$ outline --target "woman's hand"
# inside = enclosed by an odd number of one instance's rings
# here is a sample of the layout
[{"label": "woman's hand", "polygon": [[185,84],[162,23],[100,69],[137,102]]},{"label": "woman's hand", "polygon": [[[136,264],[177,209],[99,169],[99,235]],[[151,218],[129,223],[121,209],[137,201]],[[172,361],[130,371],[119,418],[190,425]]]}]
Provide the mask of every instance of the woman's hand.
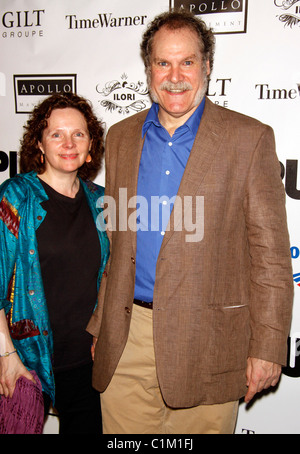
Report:
[{"label": "woman's hand", "polygon": [[[22,376],[26,378],[35,382],[33,377],[23,364],[18,355],[16,351],[7,356],[0,356],[0,396],[1,394],[7,397],[12,397],[14,392],[17,380]],[[2,355],[8,352],[14,352],[15,348],[11,339],[6,319],[4,310],[2,308],[0,311],[0,355]]]},{"label": "woman's hand", "polygon": [[23,364],[16,352],[8,356],[0,358],[0,393],[6,397],[12,397],[14,392],[17,380],[22,376],[34,382],[35,382],[33,377]]}]

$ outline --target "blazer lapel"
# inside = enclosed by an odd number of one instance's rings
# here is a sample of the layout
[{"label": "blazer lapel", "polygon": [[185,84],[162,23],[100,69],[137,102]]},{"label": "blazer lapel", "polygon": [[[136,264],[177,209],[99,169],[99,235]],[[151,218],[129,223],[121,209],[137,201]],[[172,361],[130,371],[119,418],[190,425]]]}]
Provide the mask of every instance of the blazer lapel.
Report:
[{"label": "blazer lapel", "polygon": [[170,218],[167,230],[162,243],[161,250],[165,247],[167,243],[176,229],[176,225],[183,219],[176,219],[174,225],[174,212],[176,212],[176,203],[182,203],[183,207],[184,196],[190,196],[190,203],[198,191],[205,176],[209,170],[221,146],[224,134],[223,120],[218,108],[208,99],[206,99],[206,104],[198,131],[181,182],[172,212]]},{"label": "blazer lapel", "polygon": [[[126,203],[128,204],[129,201],[134,201],[137,193],[137,188],[139,169],[140,162],[141,156],[144,140],[142,137],[142,128],[146,117],[148,112],[148,110],[136,117],[134,123],[133,121],[132,126],[128,131],[128,135],[126,136],[125,145],[127,150],[131,150],[131,152],[125,154],[128,158],[127,163],[127,177],[126,175],[127,183],[126,187],[127,189],[127,198]],[[130,229],[133,248],[134,254],[136,253],[136,231]],[[128,213],[127,220],[131,213],[134,213],[136,210],[136,204],[132,204],[128,209]],[[130,217],[131,224],[137,220],[132,216]]]}]

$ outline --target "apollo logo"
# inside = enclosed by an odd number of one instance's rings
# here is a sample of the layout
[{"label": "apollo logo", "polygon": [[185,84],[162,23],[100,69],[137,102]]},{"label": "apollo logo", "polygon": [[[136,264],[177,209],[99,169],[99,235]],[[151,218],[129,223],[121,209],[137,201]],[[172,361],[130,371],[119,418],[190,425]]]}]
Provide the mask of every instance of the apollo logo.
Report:
[{"label": "apollo logo", "polygon": [[246,33],[247,25],[247,14],[248,0],[193,0],[195,1],[187,0],[170,0],[170,8],[187,9],[196,15],[200,15],[202,20],[206,22],[209,27],[213,29],[214,34],[242,33]]},{"label": "apollo logo", "polygon": [[77,87],[77,74],[66,74],[62,75],[14,75],[15,113],[30,113],[35,105],[47,96],[57,93],[69,93],[71,92],[76,93]]}]

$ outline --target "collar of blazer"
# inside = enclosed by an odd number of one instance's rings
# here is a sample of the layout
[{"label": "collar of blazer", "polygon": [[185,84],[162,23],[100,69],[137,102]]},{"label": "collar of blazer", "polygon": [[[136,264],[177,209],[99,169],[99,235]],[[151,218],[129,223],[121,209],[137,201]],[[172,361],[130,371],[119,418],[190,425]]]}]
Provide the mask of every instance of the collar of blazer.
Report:
[{"label": "collar of blazer", "polygon": [[[222,109],[214,104],[206,97],[205,109],[201,121],[186,167],[177,195],[182,200],[185,195],[193,197],[196,193],[211,165],[221,146],[225,132],[224,121],[222,114]],[[136,195],[140,159],[144,141],[142,137],[142,127],[148,112],[149,111],[145,111],[133,117],[132,116],[131,133],[126,135],[126,148],[132,152],[128,154],[127,171],[127,189],[128,200]],[[168,227],[162,243],[161,250],[165,247],[175,230],[174,221],[174,208],[170,217]],[[132,238],[134,250],[136,252],[136,232],[132,231]]]}]

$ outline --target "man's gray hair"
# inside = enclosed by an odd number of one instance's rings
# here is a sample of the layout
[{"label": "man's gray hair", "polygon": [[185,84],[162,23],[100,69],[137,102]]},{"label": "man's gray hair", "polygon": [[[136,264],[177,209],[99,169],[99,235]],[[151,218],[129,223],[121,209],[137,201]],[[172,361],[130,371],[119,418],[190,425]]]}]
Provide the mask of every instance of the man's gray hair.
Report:
[{"label": "man's gray hair", "polygon": [[155,17],[152,22],[148,25],[147,29],[143,35],[141,45],[141,52],[147,72],[149,70],[152,48],[154,37],[157,31],[163,27],[167,27],[171,30],[175,30],[183,28],[188,28],[193,31],[198,35],[201,53],[202,53],[204,62],[209,61],[210,65],[210,71],[212,71],[214,59],[215,45],[215,38],[211,29],[207,27],[205,22],[191,13],[183,9],[163,13]]}]

